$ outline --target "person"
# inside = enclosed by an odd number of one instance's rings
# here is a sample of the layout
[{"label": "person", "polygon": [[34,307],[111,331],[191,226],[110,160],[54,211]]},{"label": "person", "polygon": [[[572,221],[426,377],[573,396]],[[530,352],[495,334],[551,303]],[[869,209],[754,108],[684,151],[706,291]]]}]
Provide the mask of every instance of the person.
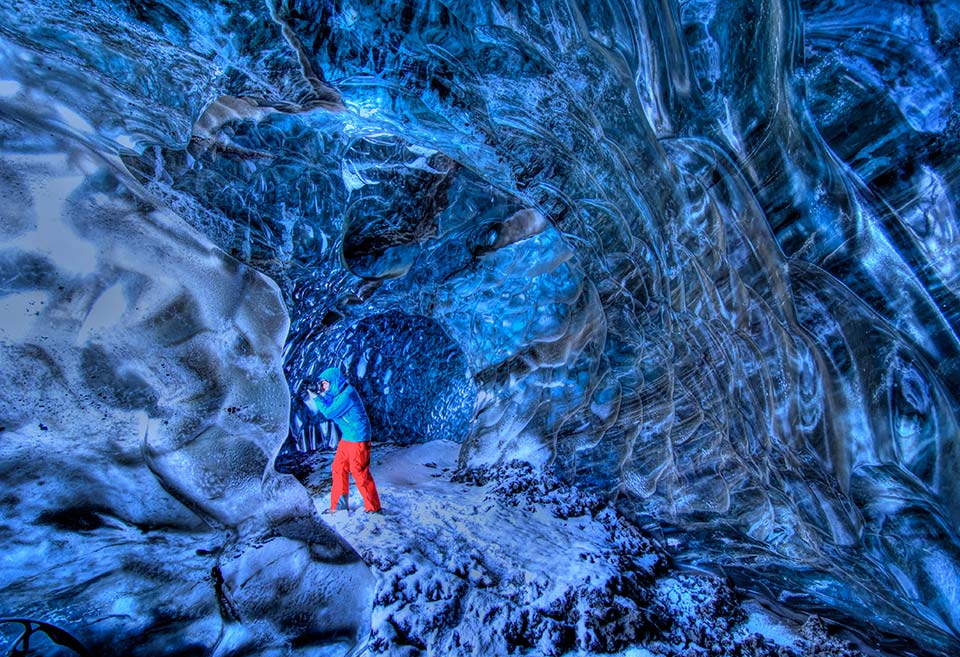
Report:
[{"label": "person", "polygon": [[307,397],[304,403],[310,411],[334,422],[340,430],[341,438],[337,445],[332,467],[332,487],[329,513],[336,513],[341,497],[346,501],[349,489],[349,476],[353,476],[354,481],[361,495],[366,513],[380,513],[381,506],[376,486],[369,469],[370,453],[371,425],[360,396],[338,368],[332,367],[322,371],[316,383],[307,386]]}]

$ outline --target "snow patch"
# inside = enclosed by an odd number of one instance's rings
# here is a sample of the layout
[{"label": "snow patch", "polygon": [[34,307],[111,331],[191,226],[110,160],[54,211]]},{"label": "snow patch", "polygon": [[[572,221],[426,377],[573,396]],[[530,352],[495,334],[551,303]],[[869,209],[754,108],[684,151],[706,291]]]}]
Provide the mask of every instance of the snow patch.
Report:
[{"label": "snow patch", "polygon": [[[384,506],[381,514],[364,514],[356,489],[351,494],[351,511],[324,516],[326,522],[360,554],[377,580],[368,651],[393,656],[498,655],[656,657],[726,655],[741,657],[797,657],[808,654],[817,641],[797,647],[800,633],[751,607],[749,613],[722,578],[677,572],[660,546],[617,513],[607,503],[521,461],[464,470],[457,467],[460,445],[450,441],[436,441],[407,447],[373,444],[371,468]],[[304,479],[320,509],[329,507],[329,452],[312,456],[313,472]]]}]

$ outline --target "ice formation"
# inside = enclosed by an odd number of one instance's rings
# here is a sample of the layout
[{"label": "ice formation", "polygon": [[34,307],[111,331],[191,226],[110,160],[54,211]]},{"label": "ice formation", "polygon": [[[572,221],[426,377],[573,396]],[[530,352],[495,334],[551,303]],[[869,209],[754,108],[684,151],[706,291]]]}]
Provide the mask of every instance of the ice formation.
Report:
[{"label": "ice formation", "polygon": [[301,424],[300,384],[331,362],[341,365],[364,397],[380,441],[400,445],[453,440],[463,472],[520,461],[611,502],[622,516],[657,537],[677,562],[728,577],[738,591],[789,617],[820,613],[883,653],[946,656],[960,651],[958,247],[956,210],[960,12],[951,0],[690,0],[686,2],[357,0],[122,3],[0,3],[0,281],[0,467],[3,473],[0,614],[56,622],[96,649],[121,654],[339,654],[367,636],[378,582],[357,553],[315,515],[288,429]]}]

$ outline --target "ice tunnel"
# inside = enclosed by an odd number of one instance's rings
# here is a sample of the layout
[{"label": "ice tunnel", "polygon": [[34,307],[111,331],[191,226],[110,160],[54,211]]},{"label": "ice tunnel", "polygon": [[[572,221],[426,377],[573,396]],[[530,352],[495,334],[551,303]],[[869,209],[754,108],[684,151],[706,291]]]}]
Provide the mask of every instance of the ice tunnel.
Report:
[{"label": "ice tunnel", "polygon": [[623,517],[657,536],[677,563],[728,578],[738,592],[787,617],[818,613],[879,654],[943,657],[960,653],[960,231],[957,226],[960,10],[952,0],[702,0],[647,2],[567,0],[246,0],[210,3],[97,1],[0,2],[0,382],[1,537],[0,616],[57,619],[99,654],[342,654],[368,633],[375,583],[361,556],[319,520],[303,485],[275,467],[299,415],[298,390],[328,364],[339,364],[365,400],[378,441],[396,446],[454,440],[462,469],[522,461],[611,501]]},{"label": "ice tunnel", "polygon": [[[290,355],[287,378],[297,388],[297,382],[315,379],[328,363],[340,367],[355,384],[362,399],[369,399],[369,415],[373,431],[381,441],[403,444],[443,439],[461,442],[466,438],[476,399],[476,387],[462,351],[446,334],[438,323],[427,318],[395,311],[366,317],[351,325],[343,326],[341,322],[305,335],[302,343],[290,343],[287,348]],[[293,412],[301,412],[298,403],[293,403]]]}]

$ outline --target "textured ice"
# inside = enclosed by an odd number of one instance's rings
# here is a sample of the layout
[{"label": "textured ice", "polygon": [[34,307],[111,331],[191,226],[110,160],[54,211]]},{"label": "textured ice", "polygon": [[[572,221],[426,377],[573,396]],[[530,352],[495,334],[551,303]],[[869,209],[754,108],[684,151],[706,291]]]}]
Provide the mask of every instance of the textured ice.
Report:
[{"label": "textured ice", "polygon": [[[217,644],[222,654],[350,643],[367,629],[372,577],[354,554],[314,519],[304,488],[279,470],[305,474],[291,447],[305,414],[294,394],[320,367],[339,363],[362,393],[380,442],[456,441],[462,468],[482,468],[521,459],[616,503],[619,513],[660,536],[679,563],[727,575],[740,591],[787,615],[819,613],[888,653],[955,654],[960,648],[958,423],[960,288],[956,199],[960,13],[952,1],[699,0],[654,3],[245,0],[236,3],[124,2],[0,4],[0,96],[2,285],[4,531],[8,532],[0,599],[3,609],[67,623],[94,646],[110,635],[196,636],[201,652]],[[326,604],[340,585],[360,596],[349,619],[336,619]],[[100,557],[81,571],[71,559],[87,551]],[[249,570],[258,574],[246,590],[231,589]],[[186,565],[156,575],[177,553]]]},{"label": "textured ice", "polygon": [[[372,459],[383,504],[393,511],[384,516],[365,516],[357,498],[354,513],[341,512],[324,518],[358,549],[374,573],[376,584],[369,649],[372,653],[390,655],[604,655],[673,657],[712,653],[729,654],[796,657],[822,650],[827,654],[863,657],[823,631],[813,640],[807,627],[774,625],[762,610],[745,610],[721,578],[673,571],[663,550],[601,500],[518,461],[456,472],[457,443],[436,440],[406,449],[378,445]],[[330,490],[325,467],[306,479],[309,486]],[[755,629],[777,637],[770,641]]]},{"label": "textured ice", "polygon": [[[264,653],[321,636],[339,655],[366,633],[373,581],[355,553],[321,524],[304,488],[292,477],[276,473],[271,463],[286,432],[288,390],[280,365],[280,349],[288,324],[275,284],[224,255],[168,211],[155,208],[138,184],[82,144],[56,135],[44,122],[13,123],[7,114],[1,155],[5,170],[0,191],[20,215],[6,212],[0,264],[3,287],[0,341],[0,475],[3,481],[0,574],[3,616],[34,619],[64,626],[94,654],[131,655]],[[332,600],[349,603],[334,614]]]}]

